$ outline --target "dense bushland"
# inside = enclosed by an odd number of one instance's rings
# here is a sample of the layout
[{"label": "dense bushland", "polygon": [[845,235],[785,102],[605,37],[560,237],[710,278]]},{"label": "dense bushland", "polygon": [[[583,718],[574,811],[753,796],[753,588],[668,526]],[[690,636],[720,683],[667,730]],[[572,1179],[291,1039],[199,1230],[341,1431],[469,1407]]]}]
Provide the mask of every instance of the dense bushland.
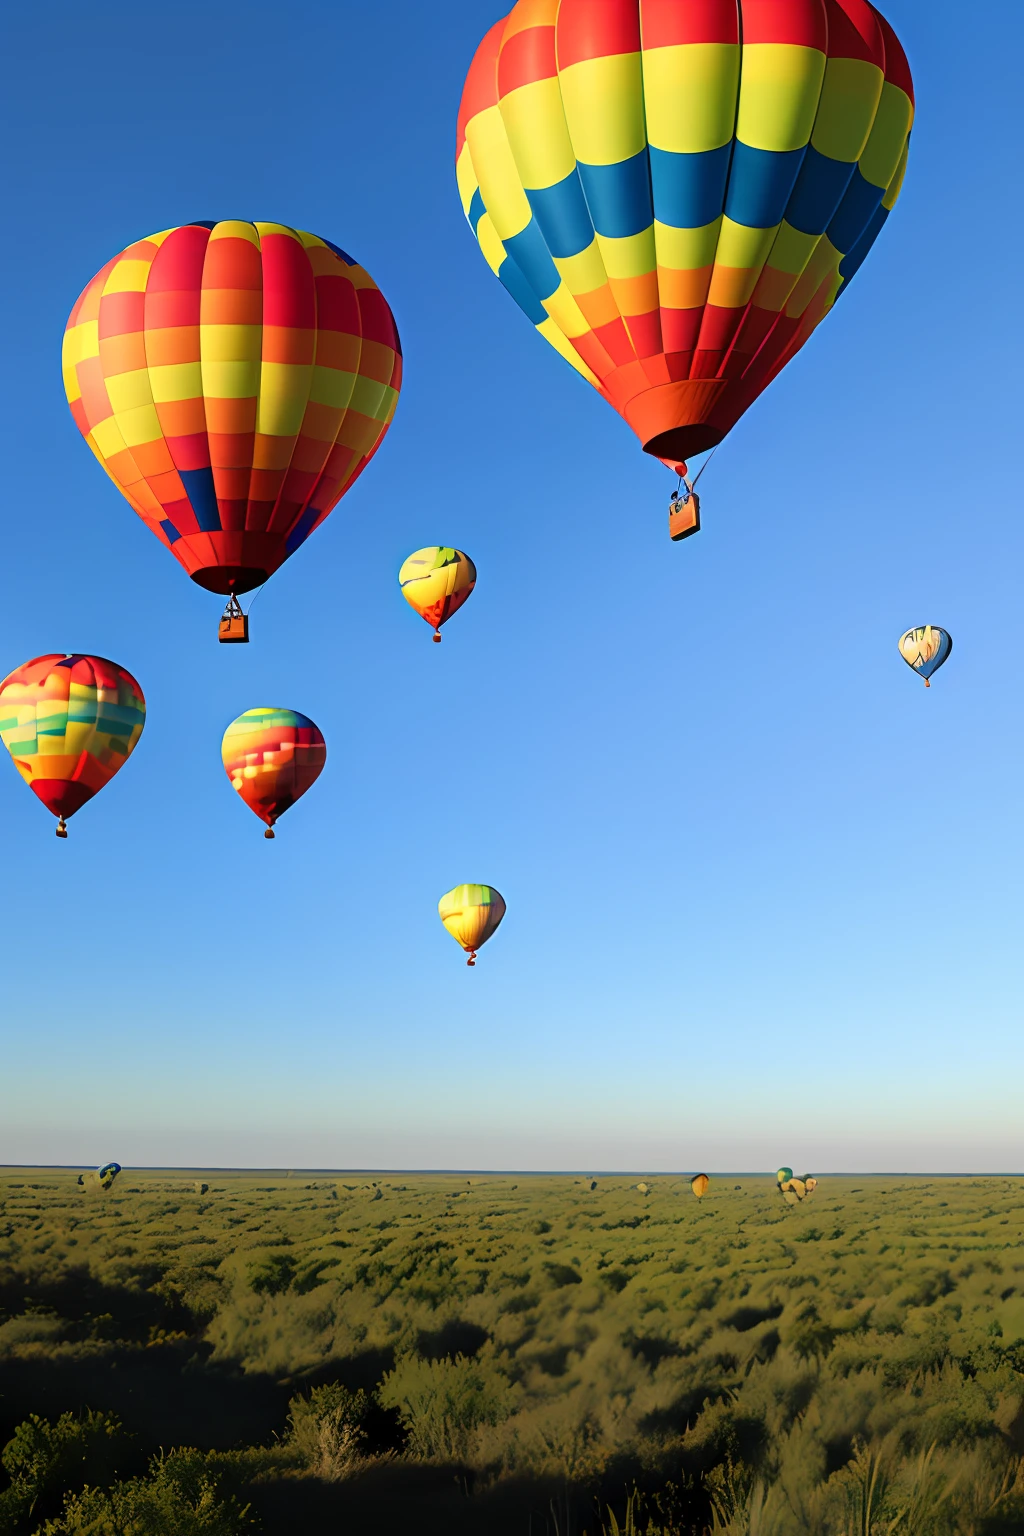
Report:
[{"label": "dense bushland", "polygon": [[223,1536],[248,1530],[553,1536],[856,1535],[997,1536],[1024,1531],[1024,1215],[1019,1179],[825,1179],[804,1206],[785,1207],[768,1178],[717,1179],[699,1205],[682,1178],[616,1179],[422,1177],[324,1180],[210,1175],[206,1194],[168,1176],[124,1176],[104,1198],[83,1195],[71,1176],[7,1172],[0,1195],[0,1536]]}]

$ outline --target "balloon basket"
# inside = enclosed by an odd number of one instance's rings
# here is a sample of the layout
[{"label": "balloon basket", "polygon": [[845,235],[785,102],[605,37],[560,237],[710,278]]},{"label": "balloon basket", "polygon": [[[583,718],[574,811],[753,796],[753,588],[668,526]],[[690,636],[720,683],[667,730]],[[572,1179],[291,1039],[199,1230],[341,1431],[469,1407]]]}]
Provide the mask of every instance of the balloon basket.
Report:
[{"label": "balloon basket", "polygon": [[432,638],[434,643],[441,643],[442,637],[439,629],[434,632]]},{"label": "balloon basket", "polygon": [[68,835],[66,824],[64,818],[60,817],[55,832],[56,838],[66,839]]},{"label": "balloon basket", "polygon": [[680,541],[700,531],[700,503],[697,494],[691,491],[684,502],[677,494],[669,503],[669,529],[670,539],[675,542]]},{"label": "balloon basket", "polygon": [[248,618],[243,612],[237,598],[232,594],[219,622],[218,638],[220,643],[249,643]]},{"label": "balloon basket", "polygon": [[268,827],[264,833],[264,838],[268,840],[275,840],[276,835],[272,827]]},{"label": "balloon basket", "polygon": [[474,967],[476,964],[476,952],[474,950],[469,952],[469,956],[467,959],[466,963],[468,967]]}]

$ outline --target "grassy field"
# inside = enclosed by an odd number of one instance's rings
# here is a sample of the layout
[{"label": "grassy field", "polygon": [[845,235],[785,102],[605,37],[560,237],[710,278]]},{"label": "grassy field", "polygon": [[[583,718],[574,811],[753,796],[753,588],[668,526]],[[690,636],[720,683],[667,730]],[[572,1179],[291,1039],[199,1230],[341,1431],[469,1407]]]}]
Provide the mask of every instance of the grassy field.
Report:
[{"label": "grassy field", "polygon": [[718,1176],[699,1204],[682,1177],[613,1177],[124,1172],[106,1196],[86,1195],[69,1172],[0,1169],[0,1532],[10,1536],[230,1536],[240,1531],[469,1536],[689,1536],[713,1530],[747,1536],[996,1535],[1024,1531],[1024,1181],[1009,1177],[825,1177],[803,1205],[786,1207],[769,1176]]}]

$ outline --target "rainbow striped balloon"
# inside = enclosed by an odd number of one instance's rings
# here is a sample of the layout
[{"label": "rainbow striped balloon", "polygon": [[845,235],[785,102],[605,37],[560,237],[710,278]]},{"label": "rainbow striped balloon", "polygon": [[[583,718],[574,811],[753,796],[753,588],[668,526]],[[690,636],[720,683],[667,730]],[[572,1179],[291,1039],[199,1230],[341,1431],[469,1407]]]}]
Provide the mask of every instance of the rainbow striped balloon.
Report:
[{"label": "rainbow striped balloon", "polygon": [[807,339],[854,275],[887,219],[902,185],[913,113],[913,87],[906,57],[888,22],[865,0],[522,0],[486,34],[471,65],[457,123],[457,175],[463,206],[488,264],[539,331],[624,417],[648,452],[672,464],[716,445]]},{"label": "rainbow striped balloon", "polygon": [[142,690],[132,675],[116,663],[92,655],[53,653],[25,662],[0,683],[0,736],[22,778],[57,819],[59,833],[63,836],[64,822],[110,782],[134,750],[145,725],[146,707]]},{"label": "rainbow striped balloon", "polygon": [[256,707],[246,711],[229,725],[222,738],[222,760],[232,786],[246,804],[268,827],[264,837],[272,837],[275,823],[316,781],[326,763],[326,745],[323,735],[313,721],[297,711],[282,708]]},{"label": "rainbow striped balloon", "polygon": [[401,381],[401,349],[392,312],[370,276],[345,251],[313,234],[274,223],[196,222],[140,239],[105,265],[85,289],[69,317],[63,348],[64,385],[74,419],[99,462],[140,517],[196,582],[212,592],[241,594],[263,583],[318,527],[373,457],[393,417]]}]

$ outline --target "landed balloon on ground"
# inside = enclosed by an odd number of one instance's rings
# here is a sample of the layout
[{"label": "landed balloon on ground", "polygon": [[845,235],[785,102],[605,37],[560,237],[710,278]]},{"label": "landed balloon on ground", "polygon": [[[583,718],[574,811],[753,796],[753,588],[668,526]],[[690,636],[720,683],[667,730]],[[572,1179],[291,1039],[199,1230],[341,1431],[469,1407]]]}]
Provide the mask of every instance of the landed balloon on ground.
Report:
[{"label": "landed balloon on ground", "polygon": [[788,1167],[782,1167],[777,1170],[776,1176],[778,1184],[781,1185],[785,1182],[792,1179],[793,1175],[793,1170]]},{"label": "landed balloon on ground", "polygon": [[223,622],[222,640],[248,639],[237,597],[263,584],[324,520],[376,453],[393,417],[401,382],[401,348],[392,312],[370,276],[354,259],[328,240],[281,224],[229,221],[189,223],[139,240],[109,261],[86,287],[69,316],[63,347],[64,385],[75,421],[96,457],[137,514],[200,587],[231,597]]},{"label": "landed balloon on ground", "polygon": [[902,635],[898,643],[901,656],[908,665],[923,678],[926,687],[930,687],[930,678],[945,662],[951,653],[953,642],[948,632],[936,626],[928,625],[909,630]]},{"label": "landed balloon on ground", "polygon": [[905,54],[889,23],[865,0],[521,0],[480,43],[465,84],[457,125],[457,176],[463,206],[488,265],[540,333],[626,419],[646,451],[680,474],[685,459],[716,446],[804,343],[846,289],[883,227],[902,187],[914,110],[913,85]]},{"label": "landed balloon on ground", "polygon": [[491,886],[479,884],[461,884],[441,898],[438,907],[439,914],[446,929],[468,955],[467,965],[474,966],[476,962],[476,952],[495,932],[505,914],[506,905],[500,893]]},{"label": "landed balloon on ground", "polygon": [[280,708],[259,707],[248,710],[229,725],[222,740],[222,760],[232,786],[253,812],[266,823],[265,839],[274,839],[274,824],[311,786],[319,776],[326,762],[326,743],[315,722],[299,712]]},{"label": "landed balloon on ground", "polygon": [[463,605],[474,589],[477,577],[475,565],[465,553],[450,547],[426,547],[409,556],[400,568],[399,579],[402,592],[408,603],[435,631],[433,638],[438,644],[441,639],[440,626]]},{"label": "landed balloon on ground", "polygon": [[58,820],[57,837],[67,837],[66,821],[110,781],[135,749],[145,724],[145,700],[139,684],[124,668],[103,658],[82,654],[53,653],[31,660],[9,674],[0,685],[0,736],[24,781]]},{"label": "landed balloon on ground", "polygon": [[690,1187],[694,1195],[699,1199],[703,1198],[709,1186],[710,1180],[708,1175],[700,1172],[691,1179]]},{"label": "landed balloon on ground", "polygon": [[78,1176],[77,1184],[84,1187],[87,1193],[100,1193],[108,1191],[112,1186],[117,1176],[121,1171],[121,1166],[115,1162],[111,1162],[94,1171],[87,1172]]}]

